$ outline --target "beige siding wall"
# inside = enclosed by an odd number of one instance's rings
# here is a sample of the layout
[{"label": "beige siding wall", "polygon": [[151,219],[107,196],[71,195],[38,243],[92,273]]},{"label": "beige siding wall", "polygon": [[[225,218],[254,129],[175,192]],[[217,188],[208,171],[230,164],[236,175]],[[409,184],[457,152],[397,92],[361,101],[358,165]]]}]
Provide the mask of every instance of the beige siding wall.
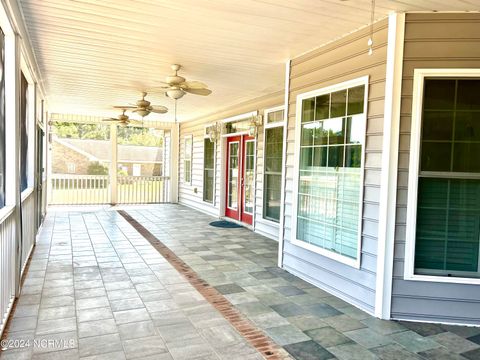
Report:
[{"label": "beige siding wall", "polygon": [[404,53],[400,133],[400,142],[395,243],[393,284],[392,317],[420,320],[479,324],[480,293],[478,285],[446,284],[403,280],[406,232],[406,219],[411,119],[413,87],[413,73],[415,68],[480,68],[480,14],[407,14]]},{"label": "beige siding wall", "polygon": [[[383,124],[388,22],[384,20],[374,26],[374,51],[370,57],[367,53],[368,29],[361,30],[292,61],[290,84],[287,144],[285,210],[285,235],[284,264],[286,269],[347,300],[368,311],[373,312],[375,297],[375,282],[378,216]],[[294,162],[299,161],[295,151],[295,132],[300,130],[295,128],[296,118],[296,95],[361,77],[369,75],[367,134],[365,149],[365,177],[362,230],[361,269],[356,269],[295,246],[288,241],[294,237],[291,233],[293,205],[292,201],[294,177]]]},{"label": "beige siding wall", "polygon": [[[225,201],[221,196],[221,188],[223,180],[222,173],[224,172],[222,158],[224,150],[221,140],[217,141],[216,150],[216,168],[215,191],[215,200],[214,204],[210,204],[203,201],[203,159],[205,127],[229,117],[257,110],[262,116],[265,109],[277,106],[282,105],[284,101],[284,94],[282,90],[280,92],[262,97],[248,102],[232,106],[224,111],[196,120],[180,124],[180,155],[179,202],[216,216],[221,216],[220,211],[220,204]],[[256,189],[255,220],[258,221],[259,232],[272,237],[277,237],[278,229],[263,226],[262,221],[263,187],[263,127],[258,128],[256,147],[257,156],[256,161]],[[184,140],[186,135],[193,135],[192,178],[192,184],[184,183]]]}]

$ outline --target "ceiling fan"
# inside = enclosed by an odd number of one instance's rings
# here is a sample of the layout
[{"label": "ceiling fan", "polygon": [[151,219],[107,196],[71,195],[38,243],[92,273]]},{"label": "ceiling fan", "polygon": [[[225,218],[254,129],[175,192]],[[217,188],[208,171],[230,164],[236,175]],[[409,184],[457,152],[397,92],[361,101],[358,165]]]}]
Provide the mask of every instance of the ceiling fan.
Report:
[{"label": "ceiling fan", "polygon": [[129,119],[129,116],[124,113],[129,109],[125,107],[115,107],[122,109],[122,114],[118,115],[118,117],[116,118],[110,118],[102,119],[102,121],[107,122],[117,122],[119,126],[123,127],[130,126],[128,125],[134,126],[143,125],[143,123],[142,122],[137,120]]},{"label": "ceiling fan", "polygon": [[144,117],[148,115],[153,112],[153,113],[157,113],[162,114],[167,112],[169,110],[165,106],[157,105],[151,105],[150,101],[146,100],[147,92],[142,92],[142,99],[136,101],[135,105],[119,106],[114,106],[114,108],[125,109],[131,110],[132,112]]},{"label": "ceiling fan", "polygon": [[187,93],[204,96],[210,95],[212,92],[207,85],[201,82],[197,81],[188,81],[183,77],[178,75],[178,71],[181,69],[181,65],[174,64],[170,67],[175,73],[174,75],[166,77],[166,80],[160,88],[164,89],[166,96],[175,100],[179,99]]}]

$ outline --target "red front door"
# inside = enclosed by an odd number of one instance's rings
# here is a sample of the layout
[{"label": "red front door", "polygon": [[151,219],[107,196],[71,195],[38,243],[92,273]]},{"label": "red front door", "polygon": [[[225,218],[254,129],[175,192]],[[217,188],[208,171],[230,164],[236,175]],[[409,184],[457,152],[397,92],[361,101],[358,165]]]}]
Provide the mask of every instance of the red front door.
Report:
[{"label": "red front door", "polygon": [[254,207],[254,186],[255,152],[255,141],[253,137],[247,136],[236,136],[227,138],[227,151],[226,202],[225,215],[229,217],[251,225],[252,224]]}]

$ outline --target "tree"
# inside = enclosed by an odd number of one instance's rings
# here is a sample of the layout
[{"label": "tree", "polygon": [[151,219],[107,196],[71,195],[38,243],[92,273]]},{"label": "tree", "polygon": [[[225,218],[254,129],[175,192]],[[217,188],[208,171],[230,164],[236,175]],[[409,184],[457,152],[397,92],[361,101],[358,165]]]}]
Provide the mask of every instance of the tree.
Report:
[{"label": "tree", "polygon": [[108,167],[98,162],[91,162],[88,167],[87,170],[87,174],[92,175],[108,175],[109,171]]},{"label": "tree", "polygon": [[110,133],[109,129],[109,125],[99,124],[84,124],[78,123],[60,122],[56,122],[53,126],[55,132],[59,138],[87,139],[102,140],[108,140]]}]

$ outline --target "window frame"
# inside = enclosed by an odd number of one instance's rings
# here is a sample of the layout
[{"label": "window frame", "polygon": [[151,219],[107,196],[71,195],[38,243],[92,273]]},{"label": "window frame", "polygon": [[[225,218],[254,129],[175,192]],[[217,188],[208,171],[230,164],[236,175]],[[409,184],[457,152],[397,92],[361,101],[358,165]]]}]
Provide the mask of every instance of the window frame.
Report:
[{"label": "window frame", "polygon": [[[183,168],[183,180],[184,184],[192,185],[192,168],[193,148],[193,136],[194,135],[190,134],[184,136],[184,147]],[[187,182],[186,175],[186,160],[190,161],[189,169],[189,173],[190,177]],[[191,145],[190,146],[190,152],[188,160],[187,158],[187,140],[190,140]]]},{"label": "window frame", "polygon": [[[292,199],[293,214],[292,218],[291,241],[292,244],[354,268],[360,269],[361,261],[363,210],[365,167],[366,128],[368,116],[367,112],[368,106],[369,80],[369,75],[360,77],[297,95],[296,100],[295,140],[293,192]],[[365,87],[363,116],[364,125],[362,137],[362,148],[360,172],[360,181],[361,187],[359,193],[359,212],[357,242],[357,255],[355,259],[342,255],[321,247],[310,244],[302,240],[297,239],[298,196],[300,163],[300,159],[301,139],[302,115],[302,108],[303,100],[322,95],[335,92],[362,85]]]},{"label": "window frame", "polygon": [[[271,108],[265,109],[264,112],[263,140],[263,164],[262,187],[263,191],[262,200],[262,216],[261,220],[270,223],[275,226],[279,226],[280,220],[276,221],[267,217],[265,213],[266,205],[265,207],[266,201],[265,197],[266,171],[265,169],[266,165],[266,137],[267,129],[281,127],[283,128],[282,147],[282,162],[281,181],[283,181],[284,175],[285,170],[283,165],[284,163],[283,159],[284,155],[283,149],[285,145],[284,143],[286,127],[285,113],[282,121],[272,122],[274,123],[268,123],[268,115],[274,112],[283,110],[285,112],[285,105],[281,105]],[[283,191],[281,186],[280,193]]]},{"label": "window frame", "polygon": [[[416,274],[414,269],[415,257],[416,232],[418,197],[418,181],[420,173],[421,133],[422,125],[423,97],[425,78],[441,78],[450,77],[458,79],[463,78],[480,78],[480,69],[446,69],[433,68],[429,69],[414,69],[412,110],[411,115],[410,149],[409,160],[408,190],[407,203],[406,235],[404,265],[404,280],[421,281],[466,284],[480,284],[480,278],[452,277],[441,275],[436,276],[432,275],[422,275]],[[461,178],[469,179],[469,175],[465,172],[465,177]]]},{"label": "window frame", "polygon": [[[216,202],[216,174],[217,166],[216,162],[217,158],[217,141],[213,142],[213,196],[212,201],[205,200],[205,142],[206,140],[210,141],[209,135],[205,135],[203,141],[204,141],[203,146],[203,164],[202,171],[203,169],[202,180],[202,200],[206,203],[215,206]],[[210,124],[213,125],[215,124]]]}]

